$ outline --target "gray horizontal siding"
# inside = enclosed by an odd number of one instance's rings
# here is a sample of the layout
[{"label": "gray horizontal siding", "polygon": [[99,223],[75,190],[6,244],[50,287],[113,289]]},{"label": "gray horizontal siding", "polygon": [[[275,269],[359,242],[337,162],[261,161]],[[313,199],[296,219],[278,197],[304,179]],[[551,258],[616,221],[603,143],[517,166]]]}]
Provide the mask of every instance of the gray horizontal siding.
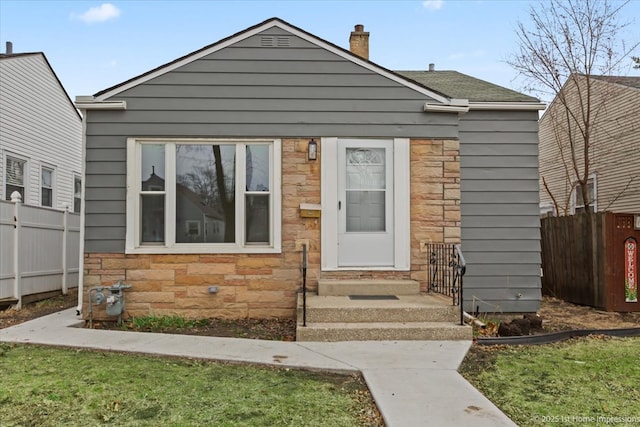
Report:
[{"label": "gray horizontal siding", "polygon": [[485,312],[525,312],[538,310],[540,298],[540,255],[537,112],[472,111],[461,117],[460,128],[461,160],[461,180],[462,248],[468,265],[464,281],[465,308],[474,311],[478,309]]},{"label": "gray horizontal siding", "polygon": [[[126,137],[316,137],[329,136],[352,137],[385,137],[458,138],[458,114],[424,113],[424,102],[436,102],[425,95],[380,75],[280,29],[272,28],[124,91],[110,99],[127,101],[127,111],[88,111],[87,118],[86,250],[90,252],[111,251],[124,252],[125,233]],[[264,36],[287,39],[284,47],[264,47]]]},{"label": "gray horizontal siding", "polygon": [[495,238],[490,240],[480,239],[475,240],[467,238],[465,241],[465,252],[497,252],[501,251],[518,252],[523,252],[540,251],[541,246],[540,241],[519,239],[515,240],[503,238]]},{"label": "gray horizontal siding", "polygon": [[134,99],[153,98],[173,98],[178,100],[182,99],[201,98],[218,100],[213,104],[218,104],[223,100],[246,99],[254,99],[279,100],[283,99],[314,100],[318,99],[357,100],[364,109],[368,102],[378,100],[410,100],[420,99],[425,100],[424,96],[408,90],[402,93],[402,97],[398,97],[398,87],[382,87],[353,89],[346,87],[319,87],[287,86],[286,88],[265,86],[261,87],[250,86],[184,85],[178,89],[173,85],[145,84],[128,90],[126,95],[129,102],[135,102]]},{"label": "gray horizontal siding", "polygon": [[[399,123],[395,125],[387,124],[362,123],[358,125],[331,123],[309,125],[304,123],[294,123],[285,127],[281,124],[241,124],[163,123],[157,123],[150,125],[143,131],[138,124],[121,124],[116,128],[115,124],[104,123],[88,126],[87,136],[100,135],[109,135],[109,132],[120,133],[125,132],[132,136],[199,137],[294,137],[319,136],[364,137],[380,138],[385,137],[411,137],[419,128],[429,136],[429,126],[418,127],[408,124]],[[457,137],[434,137],[434,139],[457,139]],[[452,134],[455,133],[456,128],[454,124],[450,128]],[[242,127],[242,135],[237,134],[239,127]],[[390,136],[384,134],[390,132],[395,134]],[[444,129],[446,125],[439,128]]]},{"label": "gray horizontal siding", "polygon": [[[462,239],[465,243],[468,241],[484,241],[497,239],[498,240],[512,240],[519,242],[522,240],[534,241],[538,243],[540,234],[539,229],[532,227],[522,227],[518,228],[508,227],[503,228],[499,227],[491,227],[481,226],[473,227],[469,225],[464,225],[462,231]],[[487,246],[483,250],[490,250]]]},{"label": "gray horizontal siding", "polygon": [[530,179],[503,179],[499,180],[475,179],[467,179],[461,191],[466,192],[484,192],[488,191],[505,192],[511,191],[538,192],[539,189],[538,182],[534,182]]},{"label": "gray horizontal siding", "polygon": [[[277,111],[191,111],[187,110],[173,111],[139,111],[130,110],[121,112],[112,112],[91,117],[91,134],[108,134],[108,127],[114,128],[111,132],[123,133],[121,129],[130,129],[132,125],[139,128],[139,123],[144,122],[146,126],[153,127],[153,133],[158,124],[197,126],[225,125],[231,128],[238,125],[282,125],[282,113]],[[438,114],[427,114],[419,112],[412,113],[404,112],[342,112],[338,115],[333,112],[311,112],[303,111],[296,113],[296,121],[303,124],[312,123],[316,125],[338,125],[356,127],[363,125],[372,125],[387,126],[392,123],[404,124],[405,128],[412,126],[410,121],[417,123],[421,122],[426,131],[429,125],[442,126],[442,117]],[[451,127],[454,132],[458,126],[454,119],[448,124],[443,125]],[[285,131],[280,132],[286,135]]]}]

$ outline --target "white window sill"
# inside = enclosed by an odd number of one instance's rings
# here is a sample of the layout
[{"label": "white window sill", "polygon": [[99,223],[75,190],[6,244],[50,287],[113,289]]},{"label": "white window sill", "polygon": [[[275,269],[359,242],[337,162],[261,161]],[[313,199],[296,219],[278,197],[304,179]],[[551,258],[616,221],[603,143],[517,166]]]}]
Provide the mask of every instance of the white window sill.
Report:
[{"label": "white window sill", "polygon": [[126,254],[234,254],[251,253],[255,254],[264,253],[270,253],[277,254],[282,252],[280,247],[252,246],[241,247],[233,245],[228,246],[190,245],[179,245],[171,247],[159,246],[150,246],[152,245],[129,248],[124,249]]},{"label": "white window sill", "polygon": [[376,266],[372,267],[339,267],[335,268],[323,267],[321,271],[325,271],[329,272],[334,271],[410,271],[410,268],[401,267],[383,267]]}]

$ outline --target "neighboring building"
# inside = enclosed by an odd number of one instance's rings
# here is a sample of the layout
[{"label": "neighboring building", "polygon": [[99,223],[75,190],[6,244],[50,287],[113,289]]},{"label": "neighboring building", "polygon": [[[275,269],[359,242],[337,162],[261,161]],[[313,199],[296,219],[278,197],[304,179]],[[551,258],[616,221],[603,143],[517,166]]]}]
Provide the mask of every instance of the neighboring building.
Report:
[{"label": "neighboring building", "polygon": [[[591,85],[591,123],[590,177],[588,182],[591,206],[595,212],[608,211],[622,213],[640,213],[640,77],[608,76],[591,76],[588,83],[585,76],[575,75],[563,87],[561,95],[565,96],[572,111],[581,117],[587,113],[586,102],[581,103],[577,100],[587,93],[586,84]],[[569,128],[564,104],[556,97],[540,120],[540,195],[541,211],[556,215],[570,215],[585,209],[582,192],[576,181],[570,160],[569,139]],[[576,137],[577,166],[580,174],[584,173],[584,145],[581,138]],[[579,135],[580,131],[575,123],[570,130]],[[553,195],[559,205],[557,209],[549,192]]]},{"label": "neighboring building", "polygon": [[[308,283],[313,289],[320,280],[412,279],[428,290],[426,243],[461,242],[466,259],[465,309],[497,312],[532,312],[540,307],[540,256],[538,203],[537,120],[542,104],[536,99],[454,72],[392,72],[368,60],[368,33],[356,25],[350,52],[275,17],[97,94],[75,100],[86,117],[85,289],[122,279],[134,286],[127,293],[128,314],[177,314],[192,317],[247,317],[294,316],[301,279],[301,246],[309,246]],[[197,235],[209,220],[224,235],[212,241],[181,240],[186,235]],[[193,203],[187,209],[181,199]]]},{"label": "neighboring building", "polygon": [[8,52],[0,55],[0,199],[10,201],[12,192],[19,191],[25,204],[80,211],[82,168],[82,119],[42,52],[12,54],[11,44],[7,42]]}]

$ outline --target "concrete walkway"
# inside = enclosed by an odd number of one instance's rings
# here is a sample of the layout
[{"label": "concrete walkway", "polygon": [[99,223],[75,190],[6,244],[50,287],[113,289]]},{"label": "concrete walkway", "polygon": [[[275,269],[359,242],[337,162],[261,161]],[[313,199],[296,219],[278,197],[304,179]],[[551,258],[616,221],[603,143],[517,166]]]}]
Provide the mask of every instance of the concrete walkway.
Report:
[{"label": "concrete walkway", "polygon": [[387,426],[472,426],[476,427],[517,426],[462,377],[457,370],[471,344],[469,341],[367,341],[326,343],[316,342],[288,342],[117,331],[87,329],[75,327],[83,324],[73,308],[0,330],[0,341],[84,348],[253,363],[287,367],[348,372],[361,371]]}]

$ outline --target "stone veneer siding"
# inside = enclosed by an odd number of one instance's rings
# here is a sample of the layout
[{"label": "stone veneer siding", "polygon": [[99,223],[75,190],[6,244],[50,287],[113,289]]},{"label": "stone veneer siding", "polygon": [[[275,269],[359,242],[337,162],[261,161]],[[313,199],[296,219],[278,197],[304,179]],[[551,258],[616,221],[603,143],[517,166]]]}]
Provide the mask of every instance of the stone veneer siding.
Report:
[{"label": "stone veneer siding", "polygon": [[[161,255],[108,253],[86,253],[84,261],[85,318],[88,314],[87,291],[94,286],[108,286],[121,279],[133,287],[126,291],[126,312],[124,317],[148,315],[178,315],[190,318],[216,317],[221,318],[247,318],[294,317],[297,291],[301,285],[301,242],[309,243],[307,281],[311,289],[316,288],[318,278],[411,278],[419,281],[426,290],[426,254],[422,249],[425,242],[458,242],[460,238],[460,190],[459,141],[411,139],[411,271],[358,271],[320,272],[320,219],[300,218],[299,207],[301,203],[320,203],[320,173],[321,147],[318,148],[318,161],[307,161],[307,145],[310,138],[282,140],[282,254],[189,254]],[[103,306],[93,307],[94,319],[105,318]],[[208,286],[219,285],[218,294],[208,294]]]}]

